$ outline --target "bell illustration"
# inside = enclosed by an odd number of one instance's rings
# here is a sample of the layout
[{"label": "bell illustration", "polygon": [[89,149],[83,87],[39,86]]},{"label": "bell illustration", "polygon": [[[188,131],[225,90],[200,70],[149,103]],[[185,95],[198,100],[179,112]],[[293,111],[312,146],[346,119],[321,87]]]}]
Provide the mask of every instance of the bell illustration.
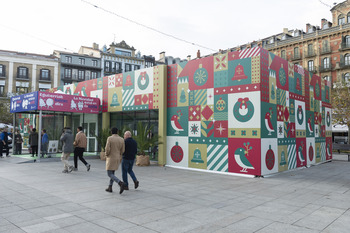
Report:
[{"label": "bell illustration", "polygon": [[299,77],[298,79],[297,77],[296,88],[298,91],[301,91],[301,85]]},{"label": "bell illustration", "polygon": [[126,86],[132,86],[133,84],[131,80],[131,76],[129,74],[126,79],[125,87]]},{"label": "bell illustration", "polygon": [[244,73],[244,69],[242,65],[238,64],[235,69],[235,73],[233,78],[231,79],[233,80],[237,80],[239,81],[243,79],[247,79],[248,78]]},{"label": "bell illustration", "polygon": [[197,147],[194,152],[194,155],[192,160],[191,161],[191,162],[199,164],[197,163],[204,163],[204,162],[201,158],[201,153],[199,149]]},{"label": "bell illustration", "polygon": [[112,103],[109,105],[112,107],[120,106],[120,103],[118,101],[118,97],[115,91],[112,97]]},{"label": "bell illustration", "polygon": [[281,159],[280,166],[282,166],[286,165],[286,162],[285,153],[283,150],[281,153]]}]

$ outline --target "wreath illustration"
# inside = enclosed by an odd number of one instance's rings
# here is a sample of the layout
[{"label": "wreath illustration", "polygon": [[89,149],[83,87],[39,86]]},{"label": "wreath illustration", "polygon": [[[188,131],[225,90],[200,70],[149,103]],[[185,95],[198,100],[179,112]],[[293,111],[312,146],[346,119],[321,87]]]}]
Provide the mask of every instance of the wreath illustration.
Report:
[{"label": "wreath illustration", "polygon": [[235,105],[234,104],[233,112],[234,116],[238,121],[242,122],[246,122],[248,121],[253,117],[254,113],[254,107],[251,101],[249,101],[249,98],[245,97],[247,98],[239,98]]},{"label": "wreath illustration", "polygon": [[330,126],[330,120],[331,122],[330,118],[330,114],[331,113],[327,112],[326,122],[328,127]]},{"label": "wreath illustration", "polygon": [[149,83],[149,78],[146,72],[141,72],[139,77],[138,78],[138,85],[141,90],[145,90],[148,87]]},{"label": "wreath illustration", "polygon": [[304,120],[304,116],[301,105],[298,106],[297,114],[297,118],[299,125],[303,125],[302,124]]}]

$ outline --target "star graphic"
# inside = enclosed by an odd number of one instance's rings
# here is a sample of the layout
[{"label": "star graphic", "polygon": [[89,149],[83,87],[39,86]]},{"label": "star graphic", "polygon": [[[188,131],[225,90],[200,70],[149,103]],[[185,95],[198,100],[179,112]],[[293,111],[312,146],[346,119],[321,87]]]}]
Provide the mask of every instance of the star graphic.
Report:
[{"label": "star graphic", "polygon": [[223,128],[221,122],[220,125],[218,128],[216,128],[220,133],[221,136],[223,134],[221,133],[225,130],[227,129],[225,128]]}]

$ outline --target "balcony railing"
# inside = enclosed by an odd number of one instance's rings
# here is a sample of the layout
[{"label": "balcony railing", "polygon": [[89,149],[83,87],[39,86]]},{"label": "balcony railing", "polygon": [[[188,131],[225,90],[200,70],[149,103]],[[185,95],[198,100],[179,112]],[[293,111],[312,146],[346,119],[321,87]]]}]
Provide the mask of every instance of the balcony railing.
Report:
[{"label": "balcony railing", "polygon": [[345,61],[339,63],[339,68],[342,69],[349,69],[350,67],[350,62],[343,62]]},{"label": "balcony railing", "polygon": [[341,43],[341,48],[339,50],[341,51],[350,50],[350,43]]},{"label": "balcony railing", "polygon": [[296,60],[300,60],[301,58],[301,54],[293,54],[291,58],[292,61]]},{"label": "balcony railing", "polygon": [[305,51],[305,58],[312,57],[316,56],[316,53],[312,50],[308,50],[310,51]]},{"label": "balcony railing", "polygon": [[321,55],[328,54],[332,52],[330,47],[324,47],[320,49],[320,53]]},{"label": "balcony railing", "polygon": [[29,76],[28,75],[24,75],[17,73],[16,78],[19,79],[29,79]]},{"label": "balcony railing", "polygon": [[311,67],[308,67],[308,71],[311,72],[316,73],[317,71],[317,67],[315,66]]},{"label": "balcony railing", "polygon": [[332,70],[332,67],[330,63],[328,66],[325,66],[323,65],[319,67],[319,71],[322,72],[327,72]]}]

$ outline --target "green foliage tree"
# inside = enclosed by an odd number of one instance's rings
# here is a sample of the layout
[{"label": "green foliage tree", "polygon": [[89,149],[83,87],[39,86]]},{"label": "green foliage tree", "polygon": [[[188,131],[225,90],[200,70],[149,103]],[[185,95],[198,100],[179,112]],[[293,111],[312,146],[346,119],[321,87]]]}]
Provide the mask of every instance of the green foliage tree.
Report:
[{"label": "green foliage tree", "polygon": [[150,147],[153,147],[163,143],[160,140],[161,137],[157,134],[153,134],[152,136],[152,132],[154,127],[152,124],[149,128],[148,125],[144,125],[142,122],[138,122],[137,129],[137,135],[133,136],[133,137],[137,142],[138,149],[138,153],[139,155],[143,155],[147,154],[145,152],[149,150]]},{"label": "green foliage tree", "polygon": [[99,146],[102,152],[104,152],[106,145],[107,139],[110,135],[111,137],[111,133],[110,129],[106,128],[104,129],[101,130],[103,131],[100,131],[98,135],[95,135],[96,138]]},{"label": "green foliage tree", "polygon": [[10,99],[8,98],[3,98],[5,99],[0,99],[0,123],[12,124],[13,122],[13,115],[14,114],[10,113]]},{"label": "green foliage tree", "polygon": [[[350,84],[348,83],[343,82],[339,83],[335,83],[332,89],[332,104],[333,112],[332,116],[333,120],[333,123],[343,124],[348,126],[349,130],[350,128]],[[348,143],[350,142],[349,138],[350,134],[349,132],[348,134]]]}]

